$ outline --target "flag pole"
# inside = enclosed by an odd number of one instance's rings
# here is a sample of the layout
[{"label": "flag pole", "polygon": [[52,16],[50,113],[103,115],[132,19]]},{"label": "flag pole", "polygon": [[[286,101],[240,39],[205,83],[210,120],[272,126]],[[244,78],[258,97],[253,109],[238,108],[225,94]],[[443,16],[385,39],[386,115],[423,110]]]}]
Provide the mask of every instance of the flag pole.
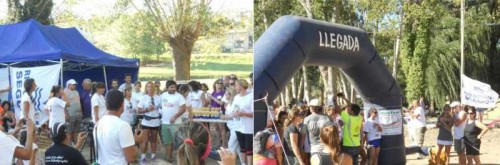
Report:
[{"label": "flag pole", "polygon": [[463,88],[462,90],[463,84],[463,80],[462,76],[464,75],[464,29],[465,19],[464,21],[465,13],[465,0],[460,0],[461,6],[461,10],[460,8],[461,13],[461,17],[460,32],[460,49],[461,55],[460,76],[460,99],[462,98],[463,94]]}]

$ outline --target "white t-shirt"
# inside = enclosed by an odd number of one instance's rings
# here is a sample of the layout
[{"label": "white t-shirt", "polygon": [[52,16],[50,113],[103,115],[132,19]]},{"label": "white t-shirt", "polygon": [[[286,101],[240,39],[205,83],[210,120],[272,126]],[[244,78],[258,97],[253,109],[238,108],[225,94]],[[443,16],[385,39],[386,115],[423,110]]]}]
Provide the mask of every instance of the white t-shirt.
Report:
[{"label": "white t-shirt", "polygon": [[378,120],[374,120],[370,118],[368,118],[365,123],[364,128],[364,132],[366,132],[369,134],[367,135],[368,141],[376,140],[377,139],[381,139],[381,134],[382,132],[378,130],[375,124],[379,124]]},{"label": "white t-shirt", "polygon": [[[32,146],[32,154],[36,153],[34,151],[38,149],[38,148],[37,144],[33,143]],[[30,164],[30,160],[22,160],[23,164],[25,165],[29,165]],[[37,156],[39,154],[35,155],[35,159],[34,160],[36,165],[36,163],[37,159],[38,161]]]},{"label": "white t-shirt", "polygon": [[26,100],[29,104],[28,118],[34,121],[35,121],[35,108],[33,103],[31,99],[28,94],[29,93],[24,92],[21,99],[21,113],[20,118],[23,119],[24,117],[24,102],[26,102]]},{"label": "white t-shirt", "polygon": [[97,143],[98,163],[105,165],[126,165],[127,163],[123,148],[129,147],[135,145],[134,137],[132,131],[131,127],[128,123],[113,115],[106,115],[101,118],[97,124],[97,128],[94,131],[94,139],[97,139]]},{"label": "white t-shirt", "polygon": [[123,120],[130,124],[134,121],[134,117],[136,116],[137,110],[137,103],[136,105],[132,98],[131,97],[130,101],[126,99],[124,99],[124,110],[120,117]]},{"label": "white t-shirt", "polygon": [[[118,89],[119,91],[124,92],[126,88],[126,85],[128,84],[124,83],[120,85]],[[134,84],[132,83],[131,82],[130,87],[132,87],[133,89]]]},{"label": "white t-shirt", "polygon": [[60,122],[61,123],[65,123],[65,112],[66,102],[63,100],[57,97],[51,97],[46,104],[44,109],[47,109],[49,112],[49,118],[50,116],[49,124],[49,128],[53,128],[51,127],[56,123]]},{"label": "white t-shirt", "polygon": [[[153,96],[153,100],[154,100],[152,103],[152,97],[151,97],[148,95],[144,95],[141,99],[137,108],[148,109],[151,104],[154,103],[155,109],[155,110],[150,112],[144,113],[145,116],[154,117],[159,117],[159,109],[161,106],[161,101],[160,96],[156,95]],[[160,126],[160,119],[155,119],[147,120],[144,118],[141,123],[141,125],[147,126],[150,127],[156,127]]]},{"label": "white t-shirt", "polygon": [[22,146],[18,140],[14,137],[10,135],[6,135],[3,131],[0,131],[0,165],[11,165],[11,161],[13,160],[14,156],[15,149],[18,147],[22,147]]},{"label": "white t-shirt", "polygon": [[92,96],[91,100],[92,114],[92,118],[94,123],[96,122],[95,118],[94,107],[97,106],[98,106],[98,114],[99,118],[103,118],[101,117],[104,116],[107,110],[106,105],[106,104],[104,96],[100,95],[97,93],[96,93]]},{"label": "white t-shirt", "polygon": [[204,91],[199,90],[196,92],[193,91],[189,92],[188,97],[190,101],[190,106],[191,104],[192,108],[201,108],[203,106],[202,103],[201,96],[203,92]]},{"label": "white t-shirt", "polygon": [[[233,103],[236,109],[239,109],[240,112],[254,113],[253,104],[253,95],[246,94],[246,95],[242,97],[239,93],[238,95],[236,95],[233,101]],[[240,117],[241,125],[241,129],[237,130],[244,134],[253,134],[254,130],[254,124],[253,117]]]},{"label": "white t-shirt", "polygon": [[[229,119],[226,124],[227,124],[227,125],[230,130],[234,130],[238,128],[241,128],[241,122],[237,120],[233,119]],[[234,104],[227,104],[226,108],[225,115],[232,117],[233,116],[235,111],[234,110]]]},{"label": "white t-shirt", "polygon": [[[169,126],[171,118],[177,113],[178,113],[179,109],[181,106],[186,104],[186,100],[183,96],[176,92],[174,94],[170,94],[166,92],[161,95],[161,103],[162,107],[161,111],[162,117],[162,124],[168,124]],[[187,117],[188,115],[187,111],[184,113],[179,117],[175,120],[174,124],[181,124],[182,122],[182,117]]]},{"label": "white t-shirt", "polygon": [[421,107],[417,107],[414,111],[413,109],[413,115],[415,115],[419,114],[420,116],[418,118],[414,119],[413,118],[411,122],[410,120],[410,124],[413,125],[414,128],[425,127],[426,127],[426,123],[425,112]]},{"label": "white t-shirt", "polygon": [[[460,125],[456,126],[454,124],[453,129],[453,135],[454,139],[462,139],[464,136],[464,131],[467,120],[464,120]],[[464,115],[465,111],[460,111],[458,115],[459,116],[455,116],[455,120],[458,120],[460,116]]]},{"label": "white t-shirt", "polygon": [[138,105],[141,99],[144,95],[144,93],[142,92],[132,92],[132,97],[131,97],[133,101],[134,101],[136,105]]}]

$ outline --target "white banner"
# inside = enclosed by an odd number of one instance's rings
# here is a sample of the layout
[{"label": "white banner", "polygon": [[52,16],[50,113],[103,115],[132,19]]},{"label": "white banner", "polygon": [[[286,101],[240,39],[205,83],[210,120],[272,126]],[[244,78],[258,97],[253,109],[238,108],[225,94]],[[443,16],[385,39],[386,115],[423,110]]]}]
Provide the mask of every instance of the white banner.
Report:
[{"label": "white banner", "polygon": [[380,110],[378,111],[379,117],[379,122],[383,130],[381,135],[401,135],[402,133],[403,120],[402,116],[401,111],[400,109],[392,109],[390,110]]},{"label": "white banner", "polygon": [[[9,85],[9,77],[8,68],[0,68],[0,90],[2,90],[6,89]],[[0,100],[2,100],[2,102],[8,100],[8,96],[9,92],[3,92],[5,93],[0,93]]]},{"label": "white banner", "polygon": [[33,78],[38,87],[34,90],[32,94],[33,102],[35,109],[35,123],[37,127],[39,127],[48,120],[48,116],[43,112],[43,108],[49,97],[52,86],[57,85],[59,80],[61,65],[57,64],[56,65],[36,67],[26,68],[21,68],[11,67],[10,71],[11,81],[12,95],[17,118],[19,118],[21,110],[21,98],[24,91],[24,80],[29,78]]},{"label": "white banner", "polygon": [[462,75],[462,91],[461,100],[462,104],[473,106],[477,108],[490,108],[495,107],[496,100],[499,98],[499,94],[496,92],[492,90],[490,85],[470,78],[464,75]]}]

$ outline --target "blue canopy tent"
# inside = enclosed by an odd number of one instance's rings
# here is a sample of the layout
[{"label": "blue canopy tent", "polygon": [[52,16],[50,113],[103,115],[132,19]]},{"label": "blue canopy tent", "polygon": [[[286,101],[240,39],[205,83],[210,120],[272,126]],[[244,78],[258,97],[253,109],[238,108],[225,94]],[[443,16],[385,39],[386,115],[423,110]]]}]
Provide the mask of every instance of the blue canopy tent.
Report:
[{"label": "blue canopy tent", "polygon": [[105,81],[107,86],[111,82],[106,80],[116,79],[123,81],[124,74],[128,73],[132,74],[133,81],[137,80],[139,65],[139,59],[130,59],[118,57],[105,52],[97,48],[82,36],[82,34],[75,28],[63,28],[43,25],[32,19],[27,21],[14,24],[4,25],[0,25],[0,65],[7,66],[27,67],[40,66],[58,63],[62,65],[60,83],[65,86],[64,82],[70,79],[74,79],[81,84],[83,79],[89,78],[93,81]]}]

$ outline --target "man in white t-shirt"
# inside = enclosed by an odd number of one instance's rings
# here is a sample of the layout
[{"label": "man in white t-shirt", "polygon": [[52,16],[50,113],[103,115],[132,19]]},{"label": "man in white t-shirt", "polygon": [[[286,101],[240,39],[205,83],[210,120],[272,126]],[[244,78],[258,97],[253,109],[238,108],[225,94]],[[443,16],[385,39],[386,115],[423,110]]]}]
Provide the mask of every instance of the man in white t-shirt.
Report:
[{"label": "man in white t-shirt", "polygon": [[119,118],[124,109],[124,97],[123,93],[117,90],[110,90],[106,96],[106,104],[107,112],[96,124],[94,131],[94,137],[97,148],[97,162],[102,165],[125,165],[128,163],[136,162],[137,158],[137,147],[134,145],[141,139],[138,134],[134,135],[129,124]]},{"label": "man in white t-shirt", "polygon": [[[0,131],[0,165],[8,165],[12,164],[13,157],[24,160],[28,160],[32,157],[33,151],[33,146],[35,125],[33,121],[34,120],[29,119],[26,121],[27,137],[26,142],[26,146],[23,147],[18,140],[14,137],[10,135],[5,134],[3,131]],[[16,130],[13,132],[17,134],[22,126],[22,125],[18,125],[22,122],[19,122],[16,126]]]},{"label": "man in white t-shirt", "polygon": [[128,88],[133,88],[132,77],[133,76],[129,73],[126,73],[124,77],[125,83],[121,84],[118,89],[119,90],[122,92],[126,91],[124,90]]},{"label": "man in white t-shirt", "polygon": [[166,151],[167,159],[171,160],[174,157],[172,156],[173,150],[173,133],[174,135],[176,125],[181,124],[183,119],[187,119],[188,115],[186,111],[186,101],[182,95],[176,92],[177,88],[176,82],[172,80],[168,80],[166,83],[167,91],[161,95],[161,105],[162,107],[161,112],[162,116],[161,121],[162,122],[161,131],[162,141],[165,146],[166,144]]},{"label": "man in white t-shirt", "polygon": [[460,102],[456,101],[455,101],[451,103],[450,107],[454,114],[453,136],[454,142],[454,148],[459,158],[459,164],[461,165],[465,165],[466,161],[465,149],[465,145],[463,140],[465,127],[467,118],[467,114],[461,107],[461,106]]},{"label": "man in white t-shirt", "polygon": [[[413,111],[410,115],[411,119],[409,124],[412,125],[414,132],[413,144],[422,147],[423,145],[426,129],[426,120],[425,113],[424,109],[420,106],[418,100],[414,100],[412,104]],[[423,158],[424,155],[420,154],[418,155],[421,155],[417,158]]]}]

